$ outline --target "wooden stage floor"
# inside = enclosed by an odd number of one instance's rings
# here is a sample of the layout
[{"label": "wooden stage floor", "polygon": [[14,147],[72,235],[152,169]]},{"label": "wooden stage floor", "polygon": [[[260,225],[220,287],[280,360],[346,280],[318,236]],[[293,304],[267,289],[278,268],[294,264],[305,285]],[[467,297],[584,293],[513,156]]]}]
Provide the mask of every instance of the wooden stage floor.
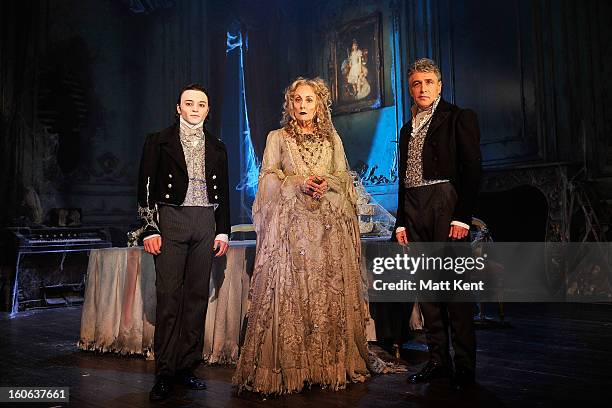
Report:
[{"label": "wooden stage floor", "polygon": [[[0,386],[70,386],[70,406],[81,407],[315,407],[505,407],[611,406],[612,402],[612,305],[572,304],[506,304],[507,321],[511,327],[478,329],[478,347],[477,386],[468,392],[458,393],[451,391],[446,380],[439,380],[427,385],[407,385],[405,373],[375,376],[365,383],[350,385],[347,390],[335,392],[314,387],[299,394],[266,399],[254,394],[237,395],[231,384],[232,368],[217,366],[201,367],[197,372],[207,380],[209,389],[205,391],[192,391],[176,388],[175,396],[162,403],[149,403],[148,393],[153,383],[154,362],[138,357],[124,357],[76,350],[80,324],[80,307],[34,311],[10,320],[5,316],[0,317]],[[424,352],[409,351],[404,354],[412,373],[422,366]],[[63,406],[55,402],[36,406]],[[29,404],[21,403],[11,406],[24,407]]]}]

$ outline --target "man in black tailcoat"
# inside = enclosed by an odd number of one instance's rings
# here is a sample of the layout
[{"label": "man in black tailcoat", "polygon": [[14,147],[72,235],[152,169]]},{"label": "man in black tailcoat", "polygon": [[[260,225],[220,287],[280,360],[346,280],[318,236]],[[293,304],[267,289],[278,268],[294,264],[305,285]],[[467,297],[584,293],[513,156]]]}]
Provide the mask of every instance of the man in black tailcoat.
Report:
[{"label": "man in black tailcoat", "polygon": [[[460,108],[441,99],[442,80],[440,70],[432,60],[423,58],[412,64],[409,73],[409,91],[414,101],[411,121],[405,124],[400,132],[399,188],[397,217],[395,237],[402,246],[410,242],[444,242],[450,240],[465,240],[468,235],[481,177],[480,133],[476,115],[473,111]],[[453,388],[462,389],[474,382],[475,374],[476,347],[472,303],[450,302],[421,302],[420,306],[423,316],[430,357],[429,361],[421,371],[409,377],[409,383],[428,382],[435,378],[451,375]],[[452,341],[455,361],[450,360],[449,345]]]},{"label": "man in black tailcoat", "polygon": [[154,343],[156,366],[156,382],[150,393],[150,400],[163,400],[169,396],[175,383],[194,389],[203,389],[207,386],[193,371],[201,361],[205,318],[208,301],[210,272],[213,256],[224,256],[228,249],[230,228],[229,209],[228,165],[226,149],[223,143],[209,133],[204,124],[209,112],[208,93],[200,84],[190,84],[180,91],[176,107],[178,122],[169,128],[147,136],[143,150],[140,166],[138,193],[139,214],[143,222],[141,236],[145,250],[155,257],[157,302]]}]

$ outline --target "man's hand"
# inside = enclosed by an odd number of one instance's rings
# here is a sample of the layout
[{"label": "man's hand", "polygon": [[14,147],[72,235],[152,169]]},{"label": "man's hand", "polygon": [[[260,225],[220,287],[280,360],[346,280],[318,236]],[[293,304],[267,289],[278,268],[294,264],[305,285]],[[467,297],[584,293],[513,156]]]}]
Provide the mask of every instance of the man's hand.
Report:
[{"label": "man's hand", "polygon": [[404,246],[408,244],[408,239],[406,229],[396,232],[396,237],[397,241],[400,245]]},{"label": "man's hand", "polygon": [[216,252],[215,257],[220,257],[224,255],[225,255],[229,248],[229,244],[221,240],[215,240],[214,243],[213,248],[213,252]]},{"label": "man's hand", "polygon": [[457,225],[451,225],[448,237],[452,239],[457,240],[462,239],[466,237],[469,231],[469,229],[467,229],[461,226]]},{"label": "man's hand", "polygon": [[143,243],[145,251],[153,255],[159,255],[161,252],[162,241],[161,236],[156,236],[151,238],[143,240]]}]

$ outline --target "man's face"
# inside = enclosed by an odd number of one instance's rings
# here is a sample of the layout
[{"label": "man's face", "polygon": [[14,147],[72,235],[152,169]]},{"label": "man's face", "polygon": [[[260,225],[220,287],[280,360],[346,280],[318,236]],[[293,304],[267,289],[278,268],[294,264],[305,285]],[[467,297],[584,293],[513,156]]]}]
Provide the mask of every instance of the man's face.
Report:
[{"label": "man's face", "polygon": [[313,120],[316,110],[316,96],[312,88],[308,85],[301,85],[297,87],[293,96],[293,116],[299,121],[307,122]]},{"label": "man's face", "polygon": [[425,109],[429,108],[440,94],[442,86],[442,82],[438,80],[436,74],[432,72],[414,72],[409,78],[409,90],[410,94],[420,109]]},{"label": "man's face", "polygon": [[177,111],[180,116],[189,123],[193,125],[199,124],[201,122],[205,119],[209,111],[208,98],[204,92],[197,90],[187,90],[182,93],[180,105],[177,105]]}]

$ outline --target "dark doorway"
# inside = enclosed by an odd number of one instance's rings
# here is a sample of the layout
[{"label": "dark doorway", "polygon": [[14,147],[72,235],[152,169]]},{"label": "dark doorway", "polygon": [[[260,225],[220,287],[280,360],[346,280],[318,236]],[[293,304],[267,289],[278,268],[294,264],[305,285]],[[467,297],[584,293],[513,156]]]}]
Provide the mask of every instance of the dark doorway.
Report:
[{"label": "dark doorway", "polygon": [[545,242],[548,211],[548,206],[546,198],[539,189],[531,186],[521,186],[509,190],[498,192],[484,192],[480,194],[478,208],[474,216],[485,222],[490,230],[494,241],[501,242]]}]

